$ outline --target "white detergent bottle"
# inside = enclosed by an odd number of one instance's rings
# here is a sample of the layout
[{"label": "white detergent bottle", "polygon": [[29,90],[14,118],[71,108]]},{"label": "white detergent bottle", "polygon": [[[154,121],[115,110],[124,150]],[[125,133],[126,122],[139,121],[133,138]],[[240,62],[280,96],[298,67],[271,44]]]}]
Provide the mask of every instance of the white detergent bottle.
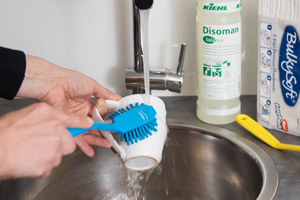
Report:
[{"label": "white detergent bottle", "polygon": [[241,17],[240,13],[241,7],[241,0],[196,0],[197,10],[197,44],[198,82],[198,90],[197,113],[198,118],[206,123],[215,124],[227,124],[235,121],[235,117],[240,113],[241,104],[239,99],[241,92],[241,44]]}]

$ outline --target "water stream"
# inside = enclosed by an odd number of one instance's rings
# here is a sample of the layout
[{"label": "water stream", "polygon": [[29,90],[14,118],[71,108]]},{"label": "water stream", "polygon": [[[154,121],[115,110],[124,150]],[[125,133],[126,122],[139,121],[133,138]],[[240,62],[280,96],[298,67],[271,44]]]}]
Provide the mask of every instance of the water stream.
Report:
[{"label": "water stream", "polygon": [[[122,187],[117,187],[118,197],[118,199],[127,200],[142,200],[146,199],[147,193],[141,186],[139,182],[145,178],[146,181],[148,181],[151,174],[153,173],[154,169],[143,172],[133,171],[127,170],[127,184],[123,184],[119,185]],[[140,10],[141,32],[143,55],[144,78],[145,96],[144,103],[148,105],[150,105],[150,88],[149,65],[149,50],[148,27],[148,21],[149,17],[150,9],[146,9],[148,10]]]},{"label": "water stream", "polygon": [[141,29],[141,33],[143,54],[144,78],[145,94],[145,98],[144,103],[148,105],[150,105],[150,87],[149,68],[149,48],[148,29],[148,21],[149,17],[150,9],[146,9],[148,10],[140,10]]},{"label": "water stream", "polygon": [[[118,194],[118,199],[127,200],[143,200],[147,198],[147,191],[140,185],[140,181],[144,179],[147,183],[151,175],[159,179],[160,175],[161,175],[163,166],[160,164],[154,169],[142,172],[134,171],[127,170],[126,184],[121,183],[120,185],[116,187],[116,194]],[[150,9],[146,10],[140,10],[141,30],[142,43],[143,55],[144,76],[145,96],[144,103],[150,106],[150,80],[149,73],[150,75],[149,66],[149,51],[148,28],[148,21],[149,17]],[[161,187],[165,187],[166,196],[170,193],[168,189],[169,183],[165,181]],[[176,174],[174,170],[173,174],[176,178]],[[173,159],[173,164],[175,164],[174,157]]]},{"label": "water stream", "polygon": [[[116,181],[120,184],[115,185],[115,189],[113,193],[111,191],[105,196],[104,200],[118,199],[123,200],[143,200],[147,199],[148,193],[152,191],[153,193],[153,188],[149,191],[144,187],[146,182],[150,182],[154,183],[157,190],[163,190],[167,197],[170,193],[170,186],[174,180],[178,180],[178,169],[176,164],[184,163],[184,164],[186,170],[192,170],[194,169],[189,169],[189,165],[187,157],[177,157],[169,152],[173,145],[174,147],[179,149],[180,147],[176,145],[177,141],[172,141],[171,138],[167,138],[164,147],[165,151],[163,153],[162,160],[160,164],[156,168],[141,172],[137,171],[126,170],[118,177],[119,181]],[[189,180],[190,186],[194,186],[195,196],[198,186],[194,185],[194,180]],[[165,164],[167,163],[169,167],[165,169],[163,163]],[[166,175],[167,171],[169,171],[169,176],[163,175],[163,171]],[[199,198],[190,198],[194,200]],[[121,164],[120,167],[124,167]]]}]

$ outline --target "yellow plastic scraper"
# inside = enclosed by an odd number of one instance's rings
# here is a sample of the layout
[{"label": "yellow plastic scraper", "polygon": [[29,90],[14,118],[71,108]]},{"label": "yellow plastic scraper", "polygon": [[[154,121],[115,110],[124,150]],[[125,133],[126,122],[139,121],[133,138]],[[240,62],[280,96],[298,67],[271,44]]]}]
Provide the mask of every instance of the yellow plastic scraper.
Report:
[{"label": "yellow plastic scraper", "polygon": [[288,144],[284,144],[279,142],[275,137],[264,128],[260,125],[254,120],[248,116],[243,114],[241,114],[236,117],[236,121],[243,127],[270,146],[276,149],[286,150],[295,151],[299,151],[300,153],[300,146]]}]

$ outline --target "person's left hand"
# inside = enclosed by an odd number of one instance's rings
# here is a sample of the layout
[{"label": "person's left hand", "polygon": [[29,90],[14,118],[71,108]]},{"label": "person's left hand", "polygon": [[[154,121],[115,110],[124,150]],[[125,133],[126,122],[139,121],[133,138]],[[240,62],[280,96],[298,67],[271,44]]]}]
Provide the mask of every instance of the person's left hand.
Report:
[{"label": "person's left hand", "polygon": [[[91,116],[91,111],[95,103],[90,98],[93,96],[98,99],[96,103],[98,108],[103,118],[107,112],[107,106],[104,99],[117,100],[121,98],[121,97],[113,93],[104,87],[100,85],[93,79],[77,71],[66,69],[49,62],[40,58],[26,55],[26,71],[24,80],[17,96],[21,97],[32,98],[42,102],[46,102],[51,106],[60,110],[67,112]],[[75,140],[80,149],[87,155],[91,157],[94,155],[94,151],[89,145],[95,145],[110,148],[111,146],[109,142],[101,136],[101,134],[97,131],[93,131],[93,134],[83,134],[75,138]]]}]

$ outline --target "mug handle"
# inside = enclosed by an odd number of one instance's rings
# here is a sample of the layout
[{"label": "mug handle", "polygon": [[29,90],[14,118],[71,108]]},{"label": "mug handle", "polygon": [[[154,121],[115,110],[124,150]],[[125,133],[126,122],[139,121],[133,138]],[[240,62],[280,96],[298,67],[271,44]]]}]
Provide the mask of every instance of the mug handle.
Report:
[{"label": "mug handle", "polygon": [[[111,132],[107,131],[101,130],[101,134],[110,142],[112,146],[120,156],[122,159],[125,158],[126,154],[124,150],[117,142]],[[95,106],[92,111],[92,117],[94,121],[103,122],[105,122],[104,121],[101,116],[96,107],[97,106]],[[112,102],[111,104],[113,104]]]},{"label": "mug handle", "polygon": [[121,103],[119,101],[109,100],[105,100],[106,103],[108,107],[108,112],[112,113],[116,111],[120,106]]}]

